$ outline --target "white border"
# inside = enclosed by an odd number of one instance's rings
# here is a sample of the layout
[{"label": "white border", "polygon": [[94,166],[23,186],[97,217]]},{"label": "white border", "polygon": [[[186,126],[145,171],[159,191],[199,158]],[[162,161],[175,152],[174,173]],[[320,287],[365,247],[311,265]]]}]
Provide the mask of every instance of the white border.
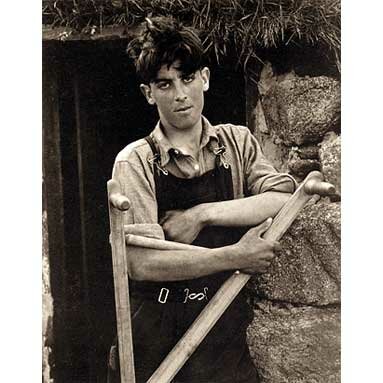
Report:
[{"label": "white border", "polygon": [[382,221],[382,162],[383,149],[382,132],[383,92],[382,75],[382,6],[372,5],[372,1],[349,1],[342,1],[342,182],[342,382],[349,383],[358,382],[377,382],[381,380],[382,358],[382,328],[381,301],[383,276],[381,239],[383,238]]},{"label": "white border", "polygon": [[5,1],[1,5],[2,20],[0,25],[1,75],[1,133],[2,143],[0,151],[1,177],[2,182],[0,203],[1,229],[0,281],[1,301],[0,329],[1,349],[1,365],[0,380],[12,382],[41,382],[41,279],[41,111],[41,2],[15,2]]}]

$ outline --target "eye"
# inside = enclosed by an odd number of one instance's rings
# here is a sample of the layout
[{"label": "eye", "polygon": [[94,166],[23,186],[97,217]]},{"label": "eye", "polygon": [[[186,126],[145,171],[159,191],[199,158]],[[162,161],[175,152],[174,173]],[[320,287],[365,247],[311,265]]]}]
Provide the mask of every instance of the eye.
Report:
[{"label": "eye", "polygon": [[164,90],[170,87],[170,83],[168,82],[159,82],[158,84],[157,82],[157,87],[160,89]]},{"label": "eye", "polygon": [[193,81],[195,79],[195,75],[193,74],[188,76],[187,76],[183,78],[183,80],[185,83],[189,83]]}]

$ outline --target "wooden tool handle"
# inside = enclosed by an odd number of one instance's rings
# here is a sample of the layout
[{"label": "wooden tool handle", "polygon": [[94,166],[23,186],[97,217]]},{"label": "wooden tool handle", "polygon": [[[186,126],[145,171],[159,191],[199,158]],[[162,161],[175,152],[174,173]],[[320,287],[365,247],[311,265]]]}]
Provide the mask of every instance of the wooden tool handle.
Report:
[{"label": "wooden tool handle", "polygon": [[118,343],[121,383],[135,383],[134,359],[133,350],[132,329],[130,309],[128,271],[123,220],[123,215],[122,210],[126,210],[126,206],[124,198],[120,198],[121,194],[118,182],[114,180],[109,180],[107,184],[109,201],[109,216],[110,220],[112,256],[116,312]]},{"label": "wooden tool handle", "polygon": [[162,227],[158,224],[126,224],[128,225],[124,225],[124,233],[126,234],[130,234],[145,237],[160,239],[165,239],[164,231],[163,231]]},{"label": "wooden tool handle", "polygon": [[[147,383],[169,383],[174,377],[205,337],[248,281],[251,275],[235,272],[221,287],[201,312],[197,318],[181,339],[175,346],[151,377]],[[311,192],[319,190],[317,185],[323,182],[323,175],[319,172],[315,171],[310,173],[282,208],[273,221],[272,225],[264,235],[264,239],[279,240],[289,227],[301,210],[312,197]],[[314,181],[315,186],[309,187],[309,194],[305,189],[305,185],[310,181]]]},{"label": "wooden tool handle", "polygon": [[306,185],[305,189],[306,193],[311,194],[317,194],[321,196],[327,196],[335,194],[335,189],[334,185],[330,184],[331,183],[323,182],[317,183],[316,181],[312,180]]},{"label": "wooden tool handle", "polygon": [[130,234],[126,234],[126,241],[127,245],[149,248],[160,250],[186,250],[205,249],[202,247],[196,246],[182,243],[163,240],[136,235]]},{"label": "wooden tool handle", "polygon": [[116,181],[112,179],[107,182],[109,200],[112,205],[116,208],[121,211],[125,211],[129,209],[131,204],[130,203],[129,199],[120,192],[120,187],[117,181]]}]

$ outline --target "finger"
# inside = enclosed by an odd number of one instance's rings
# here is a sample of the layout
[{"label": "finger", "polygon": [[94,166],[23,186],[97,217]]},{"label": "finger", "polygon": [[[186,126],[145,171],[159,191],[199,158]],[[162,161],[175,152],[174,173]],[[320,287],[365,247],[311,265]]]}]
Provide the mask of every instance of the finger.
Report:
[{"label": "finger", "polygon": [[270,216],[268,219],[264,221],[261,225],[257,226],[258,236],[260,237],[268,230],[272,223],[272,219]]},{"label": "finger", "polygon": [[164,215],[159,221],[159,222],[161,225],[175,214],[176,211],[174,210],[168,210],[170,211],[166,211]]},{"label": "finger", "polygon": [[250,267],[244,268],[240,270],[242,273],[251,274],[256,274],[265,272],[263,267],[259,266],[255,267]]},{"label": "finger", "polygon": [[241,272],[248,274],[259,274],[266,273],[268,270],[268,266],[258,265],[258,266],[250,268],[247,268],[241,269]]},{"label": "finger", "polygon": [[261,255],[263,256],[259,259],[262,261],[270,262],[277,256],[272,252],[267,252]]},{"label": "finger", "polygon": [[165,213],[165,215],[159,219],[159,224],[161,225],[165,224],[164,223],[168,218],[168,213]]},{"label": "finger", "polygon": [[255,274],[259,271],[256,271],[250,268],[247,268],[239,270],[241,271],[241,273],[252,275],[253,274]]},{"label": "finger", "polygon": [[167,220],[166,218],[162,218],[159,222],[159,223],[163,230],[167,230],[169,225]]},{"label": "finger", "polygon": [[279,242],[277,241],[267,240],[261,239],[264,241],[262,242],[267,250],[275,251],[279,251],[281,250],[281,246]]},{"label": "finger", "polygon": [[262,266],[268,268],[271,264],[272,261],[274,257],[268,257],[267,259],[261,260],[262,264]]},{"label": "finger", "polygon": [[282,250],[282,247],[280,243],[278,242],[274,242],[274,251],[279,252]]}]

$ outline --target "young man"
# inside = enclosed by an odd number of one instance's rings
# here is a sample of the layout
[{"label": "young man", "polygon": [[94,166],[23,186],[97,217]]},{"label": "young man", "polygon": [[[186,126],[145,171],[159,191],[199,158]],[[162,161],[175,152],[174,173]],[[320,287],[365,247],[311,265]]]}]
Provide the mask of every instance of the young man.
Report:
[{"label": "young man", "polygon": [[[295,182],[289,175],[277,173],[264,157],[258,144],[247,128],[228,124],[213,126],[202,115],[204,96],[209,87],[210,71],[203,63],[203,52],[200,40],[194,31],[169,18],[148,19],[141,35],[130,43],[128,51],[135,61],[137,72],[142,80],[141,89],[148,103],[157,107],[160,120],[150,135],[129,145],[118,154],[112,175],[120,182],[123,192],[131,200],[132,208],[125,215],[126,223],[160,223],[167,239],[206,247],[206,250],[165,251],[131,247],[128,252],[129,272],[131,280],[131,296],[135,366],[137,383],[146,382],[224,281],[237,269],[250,273],[261,273],[267,270],[278,244],[261,238],[271,221],[295,189]],[[257,373],[251,360],[246,342],[246,329],[252,318],[252,312],[241,292],[175,378],[175,382],[192,383],[257,382]],[[119,366],[116,346],[112,348],[109,369],[109,382],[118,381]],[[244,234],[243,228],[258,225]]]}]

